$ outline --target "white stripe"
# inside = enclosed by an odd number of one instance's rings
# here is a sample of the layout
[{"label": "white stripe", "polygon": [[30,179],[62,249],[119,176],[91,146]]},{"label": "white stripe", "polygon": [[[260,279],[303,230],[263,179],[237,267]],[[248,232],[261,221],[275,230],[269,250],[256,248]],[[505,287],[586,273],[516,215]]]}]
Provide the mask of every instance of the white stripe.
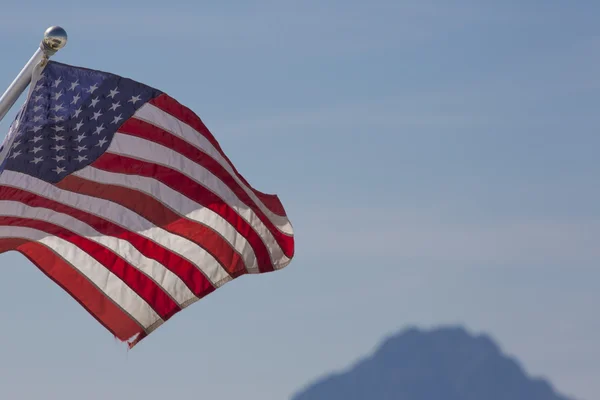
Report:
[{"label": "white stripe", "polygon": [[274,267],[280,263],[284,263],[289,260],[284,254],[280,246],[271,233],[254,211],[242,202],[229,187],[209,171],[203,167],[191,161],[181,154],[169,148],[148,140],[116,132],[107,152],[131,157],[153,163],[161,164],[180,172],[215,194],[227,204],[255,230],[267,247]]},{"label": "white stripe", "polygon": [[226,220],[217,213],[197,203],[159,181],[155,179],[136,175],[128,175],[101,170],[89,166],[73,174],[87,180],[105,184],[109,184],[133,189],[144,193],[152,197],[180,215],[209,227],[223,237],[241,256],[248,272],[258,272],[257,260],[253,249],[246,239]]},{"label": "white stripe", "polygon": [[230,164],[212,144],[206,137],[184,122],[158,108],[150,103],[146,103],[134,113],[134,118],[140,119],[159,127],[184,140],[194,147],[208,155],[217,161],[235,180],[273,224],[283,233],[292,236],[294,231],[287,217],[275,214],[269,209],[262,202],[256,195],[237,175]]},{"label": "white stripe", "polygon": [[214,258],[204,249],[185,238],[170,233],[161,228],[154,225],[136,213],[114,202],[61,189],[46,182],[28,175],[8,170],[4,170],[0,176],[0,184],[20,188],[50,199],[90,213],[105,219],[131,231],[135,232],[159,244],[166,249],[175,253],[195,264],[207,277],[214,284],[229,280],[230,276]]},{"label": "white stripe", "polygon": [[118,255],[137,269],[148,276],[164,289],[180,306],[196,297],[179,277],[156,261],[146,257],[127,241],[115,237],[103,235],[90,226],[80,220],[69,215],[45,208],[37,207],[32,207],[16,201],[0,201],[0,215],[25,218],[47,222],[57,225],[97,243]]},{"label": "white stripe", "polygon": [[12,226],[0,226],[0,238],[20,238],[35,241],[46,246],[64,259],[102,291],[115,303],[146,329],[156,324],[161,324],[163,321],[145,301],[115,275],[103,266],[87,253],[71,243],[42,231],[26,227]]}]

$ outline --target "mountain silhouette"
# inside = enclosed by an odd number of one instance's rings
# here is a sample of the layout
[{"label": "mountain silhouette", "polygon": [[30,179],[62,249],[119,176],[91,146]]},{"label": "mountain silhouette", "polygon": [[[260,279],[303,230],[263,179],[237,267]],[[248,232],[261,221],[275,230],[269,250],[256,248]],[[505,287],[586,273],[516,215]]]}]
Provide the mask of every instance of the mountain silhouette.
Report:
[{"label": "mountain silhouette", "polygon": [[361,361],[346,371],[325,377],[293,396],[291,400],[570,400],[556,392],[546,380],[530,378],[516,361],[504,355],[492,339],[485,335],[473,336],[461,327],[445,327],[428,331],[412,328],[386,340],[370,357]]}]

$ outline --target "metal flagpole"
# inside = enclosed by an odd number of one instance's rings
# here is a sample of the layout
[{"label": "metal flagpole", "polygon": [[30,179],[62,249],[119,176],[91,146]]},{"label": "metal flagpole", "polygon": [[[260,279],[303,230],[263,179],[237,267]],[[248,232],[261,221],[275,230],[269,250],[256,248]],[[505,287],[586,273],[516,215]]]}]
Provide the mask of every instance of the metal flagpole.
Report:
[{"label": "metal flagpole", "polygon": [[50,57],[67,44],[67,33],[63,28],[56,26],[52,26],[45,31],[44,36],[38,49],[17,76],[8,88],[0,98],[0,122],[5,116],[20,96],[25,90],[31,81],[33,72],[38,65],[43,67]]}]

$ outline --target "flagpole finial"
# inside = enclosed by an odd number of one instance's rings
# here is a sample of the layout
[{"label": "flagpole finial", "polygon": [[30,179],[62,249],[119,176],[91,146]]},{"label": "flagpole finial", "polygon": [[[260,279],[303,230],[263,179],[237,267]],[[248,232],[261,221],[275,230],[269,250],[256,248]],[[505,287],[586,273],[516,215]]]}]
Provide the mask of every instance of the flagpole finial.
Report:
[{"label": "flagpole finial", "polygon": [[4,118],[10,109],[25,90],[32,80],[32,74],[37,67],[44,67],[50,58],[59,50],[65,46],[67,42],[67,33],[62,27],[56,26],[51,26],[45,31],[44,36],[37,50],[11,84],[5,92],[0,97],[0,121]]},{"label": "flagpole finial", "polygon": [[68,38],[66,31],[62,27],[58,26],[51,26],[45,31],[44,36],[42,43],[46,50],[53,53],[59,50],[65,46],[67,42]]}]

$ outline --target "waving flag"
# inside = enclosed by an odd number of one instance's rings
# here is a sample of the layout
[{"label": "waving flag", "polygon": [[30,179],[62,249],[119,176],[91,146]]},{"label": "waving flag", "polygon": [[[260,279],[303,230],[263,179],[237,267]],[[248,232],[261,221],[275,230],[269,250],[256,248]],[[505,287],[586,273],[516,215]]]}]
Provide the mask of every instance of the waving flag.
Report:
[{"label": "waving flag", "polygon": [[281,269],[288,265],[295,251],[292,226],[278,197],[255,191],[236,169],[198,116],[165,93],[135,81],[112,74],[57,63],[49,62],[40,78],[34,82],[28,99],[13,124],[0,153],[0,253],[11,250],[19,251],[74,298],[115,336],[133,346],[178,312],[236,277]]}]

